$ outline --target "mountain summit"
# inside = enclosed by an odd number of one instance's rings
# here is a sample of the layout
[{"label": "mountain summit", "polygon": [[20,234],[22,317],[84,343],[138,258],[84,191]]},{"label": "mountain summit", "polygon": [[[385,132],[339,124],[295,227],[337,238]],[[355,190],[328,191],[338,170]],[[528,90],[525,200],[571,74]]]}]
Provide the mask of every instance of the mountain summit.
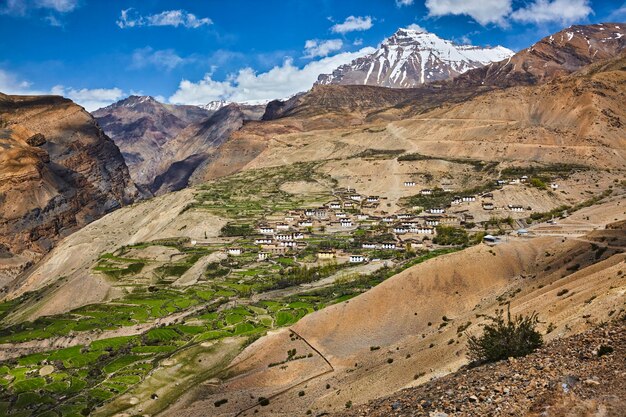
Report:
[{"label": "mountain summit", "polygon": [[318,79],[317,84],[370,85],[397,88],[408,88],[435,81],[448,80],[470,70],[511,57],[514,52],[502,46],[490,47],[481,47],[469,45],[459,45],[424,31],[411,29],[400,29],[393,35],[384,41],[376,52],[360,58],[338,68],[331,74],[322,74]]}]

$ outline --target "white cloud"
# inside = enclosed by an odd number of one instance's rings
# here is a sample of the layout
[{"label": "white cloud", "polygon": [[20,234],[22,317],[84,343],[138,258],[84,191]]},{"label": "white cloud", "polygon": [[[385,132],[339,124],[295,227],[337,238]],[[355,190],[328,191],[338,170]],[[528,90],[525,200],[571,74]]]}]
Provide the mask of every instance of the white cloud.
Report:
[{"label": "white cloud", "polygon": [[66,88],[59,85],[53,87],[51,90],[51,94],[64,96],[83,106],[88,111],[93,111],[111,104],[119,100],[125,96],[124,92],[120,88],[103,89],[105,88],[89,89],[82,89]]},{"label": "white cloud", "polygon": [[421,32],[428,32],[426,29],[417,24],[413,23],[406,27],[408,28],[406,29],[413,30]]},{"label": "white cloud", "polygon": [[288,97],[310,88],[320,74],[331,72],[339,66],[348,63],[361,56],[375,52],[374,48],[368,47],[355,52],[342,53],[311,62],[302,68],[299,68],[293,64],[293,59],[287,57],[282,65],[274,67],[266,72],[258,74],[251,68],[243,68],[223,81],[213,80],[211,74],[206,74],[203,79],[197,82],[182,80],[177,91],[169,98],[169,102],[180,104],[204,104],[216,100],[222,100],[240,102],[261,102]]},{"label": "white cloud", "polygon": [[525,7],[516,10],[511,14],[511,18],[516,21],[524,23],[533,23],[538,24],[552,22],[557,22],[563,24],[567,24],[575,22],[587,17],[594,12],[592,11],[589,0],[536,0],[531,4],[529,4]]},{"label": "white cloud", "polygon": [[136,69],[141,69],[149,66],[153,66],[167,71],[171,71],[178,66],[185,64],[193,60],[192,59],[180,57],[173,49],[155,50],[148,46],[148,47],[137,49],[133,52],[131,59],[131,68]]},{"label": "white cloud", "polygon": [[67,13],[72,11],[78,7],[78,0],[7,0],[3,7],[0,8],[0,13],[18,16],[25,16],[30,10],[37,9],[45,9],[56,12],[63,13]]},{"label": "white cloud", "polygon": [[358,31],[362,31],[369,30],[373,25],[371,16],[361,17],[350,16],[342,23],[335,24],[331,27],[331,31],[335,33],[339,33],[344,34],[349,32]]},{"label": "white cloud", "polygon": [[97,89],[80,89],[68,88],[58,85],[47,91],[33,88],[32,83],[19,77],[13,73],[0,69],[0,92],[7,94],[18,95],[61,95],[71,99],[89,111],[92,111],[110,104],[120,99],[124,96],[124,92],[118,88],[105,89],[101,88]]},{"label": "white cloud", "polygon": [[121,11],[120,19],[115,23],[121,28],[130,28],[144,26],[170,26],[177,27],[182,26],[186,28],[198,28],[207,25],[212,25],[213,21],[209,18],[198,18],[195,15],[184,10],[171,10],[152,15],[142,16],[137,13],[131,8]]},{"label": "white cloud", "polygon": [[51,9],[61,13],[65,13],[73,11],[78,5],[78,0],[36,0],[36,4],[38,7]]},{"label": "white cloud", "polygon": [[435,17],[447,15],[466,15],[471,17],[482,25],[493,23],[504,26],[506,23],[505,17],[512,11],[511,0],[426,0],[425,5],[429,12],[429,16]]},{"label": "white cloud", "polygon": [[414,2],[414,0],[395,0],[397,7],[401,7],[408,6],[412,5]]},{"label": "white cloud", "polygon": [[314,40],[307,40],[305,44],[305,58],[324,57],[328,56],[331,53],[340,50],[343,46],[343,41],[340,39],[325,40],[321,41],[316,39]]}]

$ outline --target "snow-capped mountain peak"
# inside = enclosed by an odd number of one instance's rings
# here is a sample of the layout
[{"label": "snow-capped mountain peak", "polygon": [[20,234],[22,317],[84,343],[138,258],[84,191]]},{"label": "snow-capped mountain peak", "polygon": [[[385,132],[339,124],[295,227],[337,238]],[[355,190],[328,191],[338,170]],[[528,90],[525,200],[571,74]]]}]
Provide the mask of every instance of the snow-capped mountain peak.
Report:
[{"label": "snow-capped mountain peak", "polygon": [[414,87],[425,83],[450,79],[469,70],[509,58],[515,53],[501,46],[493,47],[481,47],[469,45],[459,45],[441,38],[434,34],[420,30],[404,28],[385,40],[377,51],[338,68],[331,74],[322,74],[318,79],[318,84],[355,84],[402,88]]},{"label": "snow-capped mountain peak", "polygon": [[197,107],[199,107],[209,111],[216,111],[230,104],[230,103],[223,100],[215,100],[217,101],[212,101],[206,104],[207,105],[201,105]]}]

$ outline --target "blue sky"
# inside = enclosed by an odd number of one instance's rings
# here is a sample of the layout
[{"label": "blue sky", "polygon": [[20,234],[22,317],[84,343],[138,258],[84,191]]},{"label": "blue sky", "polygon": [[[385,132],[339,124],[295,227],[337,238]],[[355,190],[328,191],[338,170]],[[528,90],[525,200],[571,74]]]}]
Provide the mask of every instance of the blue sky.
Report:
[{"label": "blue sky", "polygon": [[198,104],[221,98],[238,101],[280,98],[309,88],[320,72],[329,72],[335,67],[369,51],[398,28],[416,25],[447,39],[479,45],[502,45],[514,50],[522,49],[546,35],[574,23],[621,22],[626,21],[626,2],[605,0],[265,0],[184,0],[0,0],[0,91],[7,93],[54,93],[68,96],[91,110],[133,93],[154,95],[165,101]]}]

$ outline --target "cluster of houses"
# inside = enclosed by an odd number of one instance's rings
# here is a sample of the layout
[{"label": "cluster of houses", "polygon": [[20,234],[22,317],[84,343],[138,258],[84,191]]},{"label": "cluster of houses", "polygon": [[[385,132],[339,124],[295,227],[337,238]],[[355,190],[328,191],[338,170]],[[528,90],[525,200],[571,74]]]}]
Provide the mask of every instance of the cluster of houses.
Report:
[{"label": "cluster of houses", "polygon": [[[274,216],[257,225],[257,235],[254,239],[254,244],[261,248],[258,254],[258,261],[268,260],[273,256],[279,256],[300,251],[307,247],[306,237],[311,235],[314,231],[329,234],[350,232],[360,228],[370,228],[383,225],[394,236],[387,242],[363,242],[360,248],[366,250],[403,250],[409,245],[419,247],[433,239],[437,226],[451,226],[455,227],[468,223],[473,223],[474,216],[467,211],[455,210],[455,214],[448,214],[445,207],[433,207],[420,215],[405,213],[385,215],[384,211],[377,211],[381,202],[381,197],[361,195],[351,188],[340,188],[333,192],[335,200],[319,207],[292,210],[281,216]],[[498,209],[507,209],[513,212],[523,212],[532,208],[513,204],[503,207],[495,207],[491,191],[478,195],[458,195],[453,197],[449,207],[475,203],[479,198],[483,210],[490,211]],[[318,260],[334,259],[339,256],[348,257],[350,263],[359,263],[368,260],[364,255],[349,255],[330,250],[317,252]],[[519,184],[529,181],[527,176],[523,176],[518,179],[510,180],[498,180],[496,185]],[[234,256],[242,255],[243,248],[228,248],[228,254]],[[436,190],[422,189],[419,194],[426,196],[434,195]],[[416,185],[414,181],[405,181],[404,186],[412,187]],[[552,190],[559,186],[552,183]]]}]

